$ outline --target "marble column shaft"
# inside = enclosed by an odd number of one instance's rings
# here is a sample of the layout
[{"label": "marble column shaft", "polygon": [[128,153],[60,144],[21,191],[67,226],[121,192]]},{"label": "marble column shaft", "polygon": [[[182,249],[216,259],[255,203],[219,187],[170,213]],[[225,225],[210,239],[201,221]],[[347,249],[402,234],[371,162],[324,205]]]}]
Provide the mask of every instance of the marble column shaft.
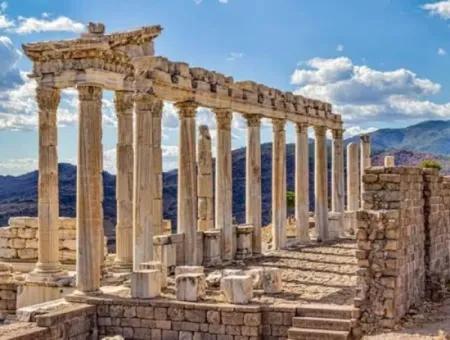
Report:
[{"label": "marble column shaft", "polygon": [[39,110],[39,171],[38,194],[38,261],[36,265],[35,271],[41,273],[50,273],[57,272],[61,269],[59,261],[59,206],[58,183],[58,166],[57,143],[57,110],[60,100],[60,91],[54,88],[38,86],[36,90],[37,101]]},{"label": "marble column shaft", "polygon": [[360,138],[360,186],[361,198],[361,202],[363,202],[363,193],[364,189],[363,180],[364,170],[370,167],[371,165],[371,154],[370,135],[361,135]]},{"label": "marble column shaft", "polygon": [[197,178],[198,200],[198,229],[203,231],[214,229],[214,198],[213,181],[212,148],[211,138],[209,130],[206,125],[201,125],[199,128],[199,133],[197,149]]},{"label": "marble column shaft", "polygon": [[102,154],[102,88],[91,84],[78,85],[79,101],[78,159],[77,178],[77,255],[76,267],[77,271],[77,290],[84,292],[95,292],[100,288],[101,268],[103,261],[103,213],[102,202],[103,198],[102,177],[102,167],[103,163]]},{"label": "marble column shaft", "polygon": [[135,96],[134,148],[134,174],[133,205],[133,267],[136,272],[139,268],[141,263],[153,260],[153,237],[155,234],[153,220],[153,192],[154,177],[152,176],[153,158],[153,119],[154,115],[160,115],[162,110],[163,104],[161,100],[152,94],[142,93],[138,92]]},{"label": "marble column shaft", "polygon": [[327,156],[326,133],[326,127],[320,126],[314,126],[315,134],[315,219],[316,229],[318,233],[318,240],[325,241],[329,238],[328,227],[328,189],[327,184],[328,180],[327,167]]},{"label": "marble column shaft", "polygon": [[308,125],[298,123],[296,127],[295,165],[295,206],[296,228],[296,237],[298,241],[305,242],[309,241],[309,164],[308,132]]},{"label": "marble column shaft", "polygon": [[344,188],[345,184],[344,168],[343,135],[343,130],[333,130],[332,155],[332,211],[342,213],[344,212],[345,190]]},{"label": "marble column shaft", "polygon": [[193,102],[176,103],[180,118],[179,137],[179,156],[178,179],[178,231],[184,234],[185,265],[198,265],[197,228],[197,182],[196,159],[196,132],[195,119],[197,104]]},{"label": "marble column shaft", "polygon": [[228,261],[232,260],[234,256],[234,248],[232,213],[232,175],[231,140],[231,130],[232,112],[228,110],[215,110],[217,122],[217,147],[216,162],[215,185],[215,223],[216,229],[222,229],[222,256],[223,260]]},{"label": "marble column shaft", "polygon": [[272,249],[283,249],[286,245],[286,214],[286,161],[285,128],[285,120],[281,119],[272,119],[273,129],[272,163],[272,220],[273,228]]},{"label": "marble column shaft", "polygon": [[163,171],[162,148],[161,142],[162,138],[162,110],[153,112],[153,120],[152,124],[153,132],[152,136],[153,140],[153,163],[152,167],[153,173],[153,212],[154,235],[161,235],[163,232],[162,228],[163,218]]},{"label": "marble column shaft", "polygon": [[347,211],[357,211],[360,206],[360,186],[359,163],[359,148],[358,144],[352,142],[347,145]]},{"label": "marble column shaft", "polygon": [[133,262],[133,179],[133,120],[134,94],[131,92],[119,91],[115,93],[115,106],[117,115],[118,127],[118,137],[116,149],[117,155],[116,161],[117,165],[116,190],[117,212],[116,237],[116,252],[115,265],[121,267],[131,269]]},{"label": "marble column shaft", "polygon": [[253,254],[260,254],[262,250],[262,241],[261,232],[262,222],[261,181],[261,155],[260,126],[261,124],[259,116],[253,115],[247,115],[245,117],[247,121],[247,137],[246,160],[246,223],[250,225],[254,226],[252,240]]}]

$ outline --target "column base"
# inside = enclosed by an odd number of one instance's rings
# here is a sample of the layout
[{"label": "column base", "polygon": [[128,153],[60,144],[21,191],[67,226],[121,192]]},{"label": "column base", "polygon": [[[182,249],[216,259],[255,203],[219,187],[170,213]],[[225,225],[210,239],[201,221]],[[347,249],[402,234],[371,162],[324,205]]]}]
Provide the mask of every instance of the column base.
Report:
[{"label": "column base", "polygon": [[60,280],[68,277],[68,273],[62,269],[59,263],[50,265],[48,264],[37,263],[35,269],[29,273],[26,277],[26,282],[42,283],[46,282],[47,283],[54,283]]}]

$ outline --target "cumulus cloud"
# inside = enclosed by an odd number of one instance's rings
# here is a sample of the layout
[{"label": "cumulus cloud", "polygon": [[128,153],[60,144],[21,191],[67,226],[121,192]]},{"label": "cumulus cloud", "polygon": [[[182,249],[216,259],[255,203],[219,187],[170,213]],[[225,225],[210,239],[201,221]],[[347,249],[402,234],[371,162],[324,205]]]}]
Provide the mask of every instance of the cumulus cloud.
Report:
[{"label": "cumulus cloud", "polygon": [[428,11],[430,14],[438,16],[444,19],[450,19],[450,0],[444,0],[446,1],[441,1],[432,3],[428,3],[422,6],[423,9]]},{"label": "cumulus cloud", "polygon": [[80,33],[85,31],[85,25],[79,22],[75,21],[70,18],[64,16],[60,16],[54,19],[49,19],[45,17],[41,18],[29,17],[18,17],[18,25],[12,30],[15,32],[21,34],[26,34],[40,32],[69,32]]},{"label": "cumulus cloud", "polygon": [[344,138],[349,138],[355,136],[369,133],[373,132],[377,130],[377,128],[373,127],[363,128],[359,126],[349,126],[345,129]]},{"label": "cumulus cloud", "polygon": [[350,58],[343,57],[330,59],[314,58],[297,68],[291,76],[291,83],[297,86],[296,93],[331,102],[335,107],[335,111],[343,114],[344,120],[352,124],[356,124],[360,122],[379,121],[394,119],[402,120],[420,117],[427,119],[434,117],[445,118],[450,118],[450,112],[448,112],[448,104],[436,104],[426,98],[437,93],[442,89],[440,85],[428,79],[420,77],[410,70],[402,68],[396,70],[386,71],[377,70],[365,65],[355,65]]},{"label": "cumulus cloud", "polygon": [[17,67],[17,64],[20,59],[22,55],[20,51],[15,48],[12,42],[9,37],[5,36],[0,36],[0,90],[9,87],[20,84],[22,80],[20,76],[20,73]]},{"label": "cumulus cloud", "polygon": [[7,8],[7,2],[1,2],[0,5],[0,29],[4,29],[9,28],[14,26],[14,21],[7,18],[5,12]]},{"label": "cumulus cloud", "polygon": [[445,56],[447,54],[446,50],[442,48],[438,48],[437,53],[437,54],[441,56]]},{"label": "cumulus cloud", "polygon": [[38,160],[33,158],[14,158],[16,159],[11,159],[0,161],[0,175],[17,175],[32,171],[37,169],[38,165]]}]

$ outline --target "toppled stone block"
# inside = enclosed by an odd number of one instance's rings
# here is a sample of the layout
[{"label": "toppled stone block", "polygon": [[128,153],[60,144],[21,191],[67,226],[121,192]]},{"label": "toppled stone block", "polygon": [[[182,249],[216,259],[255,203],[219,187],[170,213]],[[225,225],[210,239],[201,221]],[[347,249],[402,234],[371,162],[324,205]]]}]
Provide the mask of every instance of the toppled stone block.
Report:
[{"label": "toppled stone block", "polygon": [[206,286],[205,281],[205,275],[202,273],[184,273],[176,276],[176,294],[177,300],[182,301],[186,301],[195,302],[201,300],[205,295],[205,290]]},{"label": "toppled stone block", "polygon": [[278,268],[264,268],[263,272],[262,281],[262,287],[265,293],[278,293],[282,291],[282,281],[281,270]]},{"label": "toppled stone block", "polygon": [[248,304],[253,296],[253,282],[251,276],[245,275],[247,276],[229,276],[222,278],[221,283],[221,289],[227,302],[235,304]]},{"label": "toppled stone block", "polygon": [[141,270],[137,271],[134,271],[131,276],[131,296],[134,298],[154,298],[159,296],[161,291],[161,273],[156,270]]},{"label": "toppled stone block", "polygon": [[257,267],[259,268],[251,268],[245,272],[252,278],[253,285],[253,289],[262,289],[263,271],[264,271],[262,267]]}]

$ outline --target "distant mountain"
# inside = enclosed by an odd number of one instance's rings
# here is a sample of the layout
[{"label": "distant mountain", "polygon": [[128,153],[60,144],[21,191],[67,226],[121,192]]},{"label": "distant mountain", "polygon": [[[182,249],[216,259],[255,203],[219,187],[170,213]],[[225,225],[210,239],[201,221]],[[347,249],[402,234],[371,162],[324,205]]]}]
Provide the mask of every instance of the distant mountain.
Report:
[{"label": "distant mountain", "polygon": [[[424,159],[435,158],[442,164],[445,173],[450,173],[450,121],[429,121],[402,129],[382,129],[372,133],[373,164],[381,165],[385,154],[395,155],[397,165],[417,165]],[[35,216],[37,212],[36,204],[37,200],[37,183],[38,175],[37,170],[20,176],[0,176],[0,226],[6,225],[9,217],[14,216]],[[232,156],[233,178],[233,216],[237,222],[243,222],[245,218],[245,162],[246,152],[245,148],[233,150]],[[75,216],[76,187],[76,167],[69,164],[59,164],[60,205],[60,216]],[[271,143],[261,144],[262,168],[262,200],[263,222],[269,224],[271,213]],[[114,229],[116,218],[115,185],[115,176],[104,171],[104,199],[105,233],[110,239],[114,237]],[[177,201],[177,170],[173,170],[163,174],[164,192],[164,217],[176,223]],[[287,187],[290,192],[294,190],[295,172],[294,144],[287,144]],[[310,183],[310,209],[313,209],[313,189],[313,144],[311,139],[309,143]],[[347,139],[345,142],[357,141],[358,137]]]}]

